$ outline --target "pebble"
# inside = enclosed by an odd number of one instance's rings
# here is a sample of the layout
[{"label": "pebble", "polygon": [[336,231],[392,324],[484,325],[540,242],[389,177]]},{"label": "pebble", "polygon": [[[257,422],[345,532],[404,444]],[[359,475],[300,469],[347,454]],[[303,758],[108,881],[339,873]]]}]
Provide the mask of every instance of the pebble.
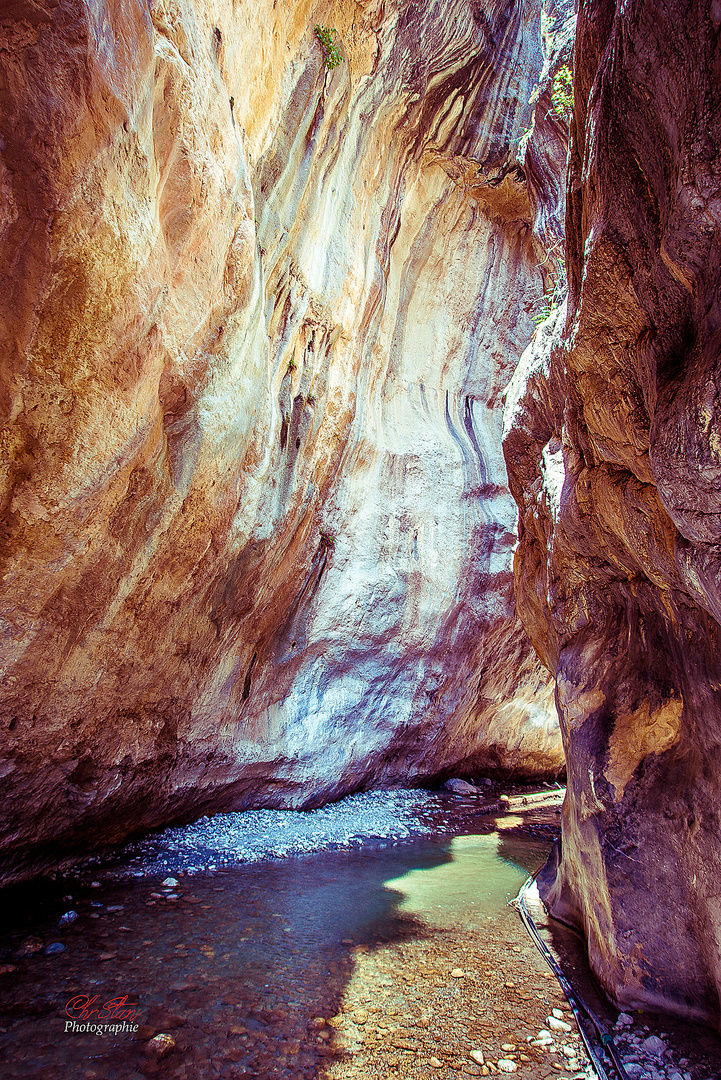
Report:
[{"label": "pebble", "polygon": [[120,904],[114,905],[108,905],[106,909],[107,912],[119,912],[124,910],[124,905]]},{"label": "pebble", "polygon": [[442,1068],[442,1064],[440,1060],[436,1057],[431,1057],[429,1063],[432,1068]]},{"label": "pebble", "polygon": [[500,1071],[508,1073],[513,1073],[517,1071],[518,1067],[516,1063],[509,1059],[502,1059],[504,1058],[498,1060],[497,1067]]},{"label": "pebble", "polygon": [[619,1015],[615,1025],[616,1028],[631,1027],[633,1024],[633,1017],[626,1013],[622,1012]]},{"label": "pebble", "polygon": [[480,1050],[472,1050],[469,1055],[472,1060],[477,1064],[481,1066],[485,1065],[485,1060],[483,1052]]},{"label": "pebble", "polygon": [[0,975],[10,974],[18,970],[17,966],[12,964],[0,964]]},{"label": "pebble", "polygon": [[563,1011],[555,1007],[552,1011],[552,1015],[556,1018],[560,1020],[564,1020],[564,1015]]},{"label": "pebble", "polygon": [[22,944],[17,951],[17,955],[21,956],[32,955],[40,952],[43,948],[43,943],[42,939],[33,936],[26,939]]},{"label": "pebble", "polygon": [[451,971],[451,977],[456,978],[465,978],[465,970],[458,968],[456,968]]},{"label": "pebble", "polygon": [[642,1042],[642,1049],[648,1053],[659,1055],[664,1053],[666,1049],[664,1042],[658,1037],[654,1035],[651,1035]]},{"label": "pebble", "polygon": [[501,1049],[505,1052],[512,1052],[516,1050],[516,1045],[509,1043],[505,1043],[501,1045]]},{"label": "pebble", "polygon": [[176,888],[179,884],[179,880],[173,877],[167,877],[161,882],[162,886],[170,888]]},{"label": "pebble", "polygon": [[77,911],[71,910],[62,915],[59,921],[59,927],[62,927],[70,925],[76,921],[79,917]]},{"label": "pebble", "polygon": [[551,1015],[546,1018],[547,1027],[552,1031],[565,1032],[567,1033],[572,1031],[572,1027],[566,1022]]},{"label": "pebble", "polygon": [[66,947],[63,943],[57,942],[53,942],[48,945],[44,950],[45,955],[55,955],[64,952]]},{"label": "pebble", "polygon": [[172,1036],[166,1033],[160,1033],[155,1036],[146,1043],[145,1051],[159,1057],[165,1057],[175,1046],[175,1041]]}]

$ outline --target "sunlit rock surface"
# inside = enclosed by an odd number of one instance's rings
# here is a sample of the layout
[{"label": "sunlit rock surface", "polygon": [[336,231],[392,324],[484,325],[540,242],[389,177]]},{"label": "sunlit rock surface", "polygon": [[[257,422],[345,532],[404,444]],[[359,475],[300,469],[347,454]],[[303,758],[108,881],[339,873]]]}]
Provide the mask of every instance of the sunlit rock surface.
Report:
[{"label": "sunlit rock surface", "polygon": [[659,1009],[718,1023],[721,979],[721,805],[720,502],[719,341],[721,73],[721,5],[691,2],[615,4],[609,0],[586,0],[579,13],[575,78],[575,132],[570,159],[568,237],[570,293],[567,324],[562,311],[539,330],[509,388],[505,443],[511,484],[521,509],[521,539],[515,567],[520,615],[540,655],[554,673],[568,763],[568,785],[560,865],[546,867],[542,891],[557,915],[585,929],[594,970],[615,1000],[624,1006]]},{"label": "sunlit rock surface", "polygon": [[[524,637],[512,603],[512,565],[516,508],[509,494],[500,442],[502,393],[529,337],[541,287],[528,192],[517,151],[534,109],[528,101],[543,65],[538,4],[486,0],[259,3],[242,0],[129,0],[122,4],[13,0],[1,8],[0,206],[3,451],[2,598],[2,848],[9,878],[142,828],[222,808],[312,805],[361,787],[492,771],[528,777],[558,773],[563,759],[550,681]],[[336,27],[344,63],[329,72],[314,23]]]}]

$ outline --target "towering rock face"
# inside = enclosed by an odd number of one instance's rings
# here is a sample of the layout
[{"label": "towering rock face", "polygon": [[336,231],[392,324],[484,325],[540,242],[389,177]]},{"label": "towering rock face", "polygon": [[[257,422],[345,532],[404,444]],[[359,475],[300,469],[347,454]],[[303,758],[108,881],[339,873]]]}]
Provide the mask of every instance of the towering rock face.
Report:
[{"label": "towering rock face", "polygon": [[[500,395],[532,330],[531,309],[540,289],[526,182],[515,156],[532,111],[528,99],[543,62],[536,0],[450,0],[442,5],[396,0],[277,3],[273,0],[10,0],[0,12],[0,241],[3,445],[2,530],[2,850],[8,876],[17,876],[138,829],[223,807],[309,805],[363,786],[490,768],[528,777],[561,769],[562,751],[548,677],[524,639],[513,605],[511,564],[516,511],[507,489],[500,439]],[[345,62],[330,70],[313,26],[333,26]]]},{"label": "towering rock face", "polygon": [[509,389],[505,447],[513,491],[521,508],[521,541],[515,566],[519,611],[539,653],[554,673],[570,778],[559,864],[546,870],[543,888],[557,915],[586,929],[593,967],[619,1005],[669,1009],[681,1015],[718,1022],[721,979],[721,789],[721,656],[719,642],[721,563],[720,267],[721,263],[721,5],[716,2],[586,0],[579,13],[576,44],[575,131],[570,159],[568,222],[569,306],[535,336]]}]

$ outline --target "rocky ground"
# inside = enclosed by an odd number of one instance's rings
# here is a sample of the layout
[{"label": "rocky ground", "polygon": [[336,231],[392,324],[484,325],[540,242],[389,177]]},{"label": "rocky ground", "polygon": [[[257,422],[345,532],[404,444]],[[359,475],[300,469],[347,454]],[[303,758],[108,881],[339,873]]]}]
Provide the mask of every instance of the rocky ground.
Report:
[{"label": "rocky ground", "polygon": [[[329,1018],[317,1037],[331,1037],[345,1057],[328,1065],[319,1075],[328,1080],[354,1077],[363,1080],[516,1074],[530,1080],[550,1078],[573,1080],[594,1076],[565,996],[515,915],[510,912],[506,936],[490,944],[457,926],[428,940],[379,947],[371,954],[364,948],[355,949],[355,973],[347,991],[343,1010]],[[721,1075],[721,1046],[713,1034],[701,1028],[643,1015],[617,1014],[593,986],[579,940],[550,922],[536,905],[532,912],[547,942],[573,977],[585,999],[613,1032],[631,1080],[717,1080]],[[556,806],[518,812],[498,821],[502,832],[548,838],[559,831]]]}]

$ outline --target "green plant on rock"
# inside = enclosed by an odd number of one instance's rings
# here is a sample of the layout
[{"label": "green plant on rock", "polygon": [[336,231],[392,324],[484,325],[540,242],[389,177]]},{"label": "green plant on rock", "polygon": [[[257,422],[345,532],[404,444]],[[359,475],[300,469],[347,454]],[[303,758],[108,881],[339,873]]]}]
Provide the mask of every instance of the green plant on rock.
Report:
[{"label": "green plant on rock", "polygon": [[574,102],[572,73],[568,65],[563,65],[554,76],[551,95],[553,118],[566,123],[570,123]]},{"label": "green plant on rock", "polygon": [[560,242],[549,251],[544,265],[547,267],[544,278],[544,294],[532,314],[534,323],[538,326],[542,323],[564,302],[568,291],[564,253]]},{"label": "green plant on rock", "polygon": [[344,58],[335,44],[334,39],[337,33],[335,28],[327,27],[320,25],[315,25],[314,30],[315,34],[324,50],[325,58],[325,65],[326,69],[331,70],[338,66],[343,62]]}]

